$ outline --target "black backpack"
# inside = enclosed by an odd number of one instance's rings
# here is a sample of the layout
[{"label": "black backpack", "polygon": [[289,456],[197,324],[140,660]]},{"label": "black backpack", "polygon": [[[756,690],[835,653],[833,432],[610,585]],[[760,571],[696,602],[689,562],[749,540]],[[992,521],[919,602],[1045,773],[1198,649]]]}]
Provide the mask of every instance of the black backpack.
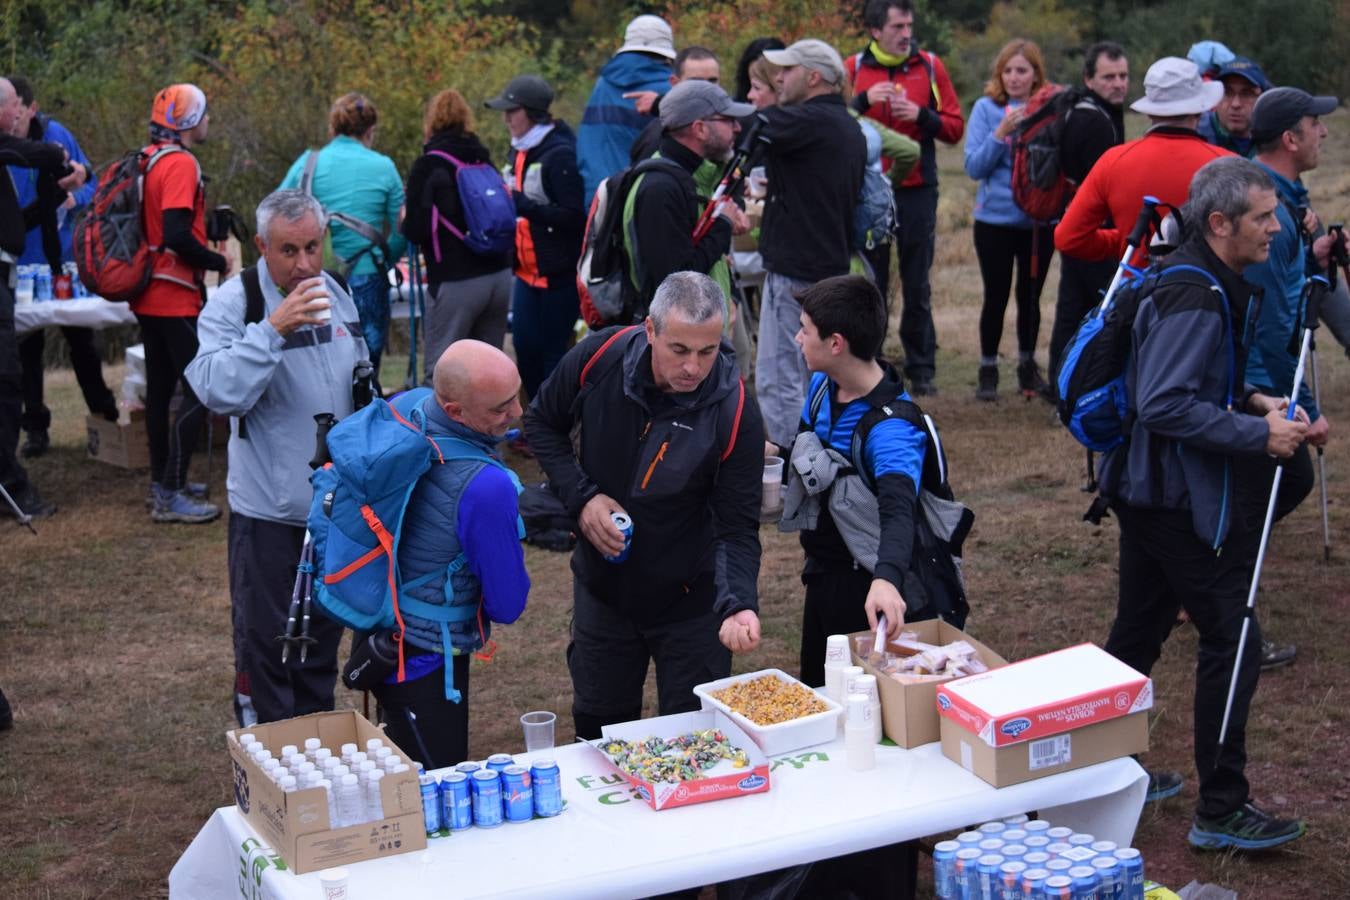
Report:
[{"label": "black backpack", "polygon": [[570,515],[561,500],[550,490],[547,482],[524,485],[518,500],[518,513],[524,525],[526,541],[542,548],[562,552],[570,552],[576,544],[577,523]]}]

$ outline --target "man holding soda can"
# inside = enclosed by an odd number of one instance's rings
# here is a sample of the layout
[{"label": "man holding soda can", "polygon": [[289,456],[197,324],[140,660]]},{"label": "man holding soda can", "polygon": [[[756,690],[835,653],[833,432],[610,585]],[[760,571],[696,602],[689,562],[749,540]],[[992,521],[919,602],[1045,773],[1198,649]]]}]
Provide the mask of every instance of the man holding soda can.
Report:
[{"label": "man holding soda can", "polygon": [[[645,325],[608,329],[592,335],[571,350],[541,388],[524,418],[527,436],[554,489],[578,521],[583,537],[573,554],[574,609],[568,660],[574,688],[573,717],[578,737],[599,738],[602,725],[641,718],[643,685],[650,660],[656,664],[659,715],[698,709],[692,687],[730,674],[730,653],[754,650],[760,637],[756,583],[760,556],[758,511],[761,491],[763,428],[757,404],[747,396],[730,348],[721,342],[725,303],[716,282],[701,273],[675,272],[657,287]],[[579,424],[580,436],[575,450],[570,434]],[[627,518],[628,534],[616,522]]]}]

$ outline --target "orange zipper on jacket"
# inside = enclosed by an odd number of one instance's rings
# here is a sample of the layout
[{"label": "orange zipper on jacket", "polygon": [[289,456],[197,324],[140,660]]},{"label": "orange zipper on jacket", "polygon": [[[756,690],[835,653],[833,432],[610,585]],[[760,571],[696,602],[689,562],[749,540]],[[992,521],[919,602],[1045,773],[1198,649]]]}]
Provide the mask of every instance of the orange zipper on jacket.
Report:
[{"label": "orange zipper on jacket", "polygon": [[645,474],[641,484],[641,489],[646,490],[649,482],[657,465],[663,458],[669,442],[668,440],[663,442],[651,464],[649,466]]}]

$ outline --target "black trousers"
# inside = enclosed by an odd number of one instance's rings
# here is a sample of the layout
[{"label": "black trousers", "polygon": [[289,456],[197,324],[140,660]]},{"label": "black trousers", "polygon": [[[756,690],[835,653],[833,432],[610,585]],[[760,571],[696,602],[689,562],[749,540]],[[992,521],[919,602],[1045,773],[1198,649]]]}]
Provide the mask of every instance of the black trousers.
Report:
[{"label": "black trousers", "polygon": [[21,369],[14,315],[14,297],[9,285],[9,264],[0,263],[0,484],[22,503],[30,488],[26,472],[16,459],[21,415]]},{"label": "black trousers", "polygon": [[809,686],[818,687],[825,683],[824,669],[826,641],[830,635],[863,631],[869,628],[864,606],[873,578],[872,574],[862,567],[839,566],[804,573],[805,597],[799,659],[801,680]]},{"label": "black trousers", "polygon": [[934,257],[938,188],[934,185],[908,188],[897,188],[895,192],[898,217],[898,255],[903,305],[900,323],[900,337],[904,354],[904,373],[909,380],[931,380],[935,374],[936,336],[932,313],[929,274]]},{"label": "black trousers", "polygon": [[[146,361],[146,429],[148,438],[152,480],[171,490],[181,489],[186,483],[187,472],[208,412],[183,377],[183,372],[197,353],[196,317],[138,316]],[[168,418],[175,386],[182,386],[182,403],[171,425]]]},{"label": "black trousers", "polygon": [[722,619],[712,611],[696,618],[653,625],[639,624],[622,611],[596,598],[579,579],[574,579],[574,607],[567,661],[574,689],[573,715],[577,738],[599,739],[601,726],[642,718],[642,694],[649,663],[655,661],[659,716],[700,709],[701,705],[692,690],[695,685],[729,676],[732,655],[717,637]]},{"label": "black trousers", "polygon": [[1116,262],[1111,260],[1090,262],[1060,254],[1060,279],[1049,347],[1050,382],[1055,384],[1062,355],[1082,319],[1092,307],[1100,302],[1117,268]]},{"label": "black trousers", "polygon": [[892,241],[876,246],[869,250],[864,248],[861,252],[873,270],[876,286],[882,298],[888,317],[891,309],[891,298],[889,292],[892,249]]},{"label": "black trousers", "polygon": [[[1259,539],[1278,461],[1266,454],[1233,457],[1233,481],[1244,489],[1238,493],[1238,512],[1243,517],[1244,527],[1255,536],[1249,543],[1254,565]],[[1274,522],[1278,522],[1296,509],[1311,493],[1315,485],[1315,475],[1309,447],[1305,442],[1298,447],[1292,457],[1282,461],[1284,472],[1276,502]]]},{"label": "black trousers", "polygon": [[1016,297],[1017,323],[1017,347],[1020,354],[1034,354],[1040,327],[1040,297],[1054,249],[1052,229],[1048,226],[1017,228],[975,221],[974,226],[974,244],[982,277],[984,292],[979,327],[982,357],[997,357],[1010,290]]},{"label": "black trousers", "polygon": [[[117,414],[116,400],[103,378],[102,362],[95,345],[93,328],[64,326],[60,329],[69,347],[71,364],[86,405],[90,413],[115,418]],[[50,427],[51,413],[44,403],[44,375],[43,358],[45,347],[45,329],[37,329],[23,337],[18,344],[22,366],[22,384],[23,406],[22,428],[26,431],[46,431]]]},{"label": "black trousers", "polygon": [[1237,809],[1249,799],[1246,765],[1245,731],[1250,704],[1259,679],[1261,632],[1253,617],[1241,665],[1227,736],[1222,748],[1217,744],[1244,618],[1251,573],[1250,533],[1236,516],[1222,552],[1218,554],[1194,534],[1190,511],[1140,509],[1118,504],[1113,507],[1120,521],[1120,577],[1117,615],[1104,649],[1142,673],[1149,674],[1174,626],[1178,610],[1185,609],[1200,635],[1195,677],[1193,725],[1195,765],[1199,779],[1198,815],[1218,819]]},{"label": "black trousers", "polygon": [[228,526],[228,559],[236,672],[247,677],[235,679],[241,693],[250,694],[259,724],[333,709],[338,647],[344,628],[314,607],[309,633],[316,641],[309,646],[306,663],[300,663],[298,648],[293,649],[285,666],[281,662],[282,644],[276,638],[285,632],[297,565],[303,546],[305,528],[231,513]]},{"label": "black trousers", "polygon": [[402,749],[429,770],[458,764],[468,758],[469,654],[452,656],[454,685],[461,695],[459,704],[444,697],[444,671],[440,669],[416,679],[402,683],[385,683],[372,691],[380,704],[382,721],[390,738]]}]

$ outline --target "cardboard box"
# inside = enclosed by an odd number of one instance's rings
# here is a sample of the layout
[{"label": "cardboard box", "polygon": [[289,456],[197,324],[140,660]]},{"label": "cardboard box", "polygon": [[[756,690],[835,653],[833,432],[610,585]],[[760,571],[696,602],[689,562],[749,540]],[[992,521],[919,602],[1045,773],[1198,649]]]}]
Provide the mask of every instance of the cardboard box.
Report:
[{"label": "cardboard box", "polygon": [[146,468],[150,466],[148,440],[143,418],[127,422],[110,422],[101,416],[89,415],[86,419],[88,457],[123,468],[134,469]]},{"label": "cardboard box", "polygon": [[[603,738],[589,743],[630,784],[653,810],[672,808],[768,791],[770,787],[769,760],[752,740],[730,718],[714,710],[664,716],[601,727]],[[669,739],[694,731],[719,728],[733,746],[746,752],[749,762],[747,767],[714,776],[691,781],[653,783],[632,775],[618,768],[599,747],[608,739],[635,741],[654,736]]]},{"label": "cardboard box", "polygon": [[941,719],[941,747],[946,757],[993,786],[999,788],[1141,752],[1148,750],[1148,712],[1141,711],[1086,726],[1067,732],[995,748],[965,729],[953,719]]},{"label": "cardboard box", "polygon": [[1151,680],[1094,645],[1086,643],[1021,661],[990,672],[959,679],[937,687],[938,712],[995,748],[1057,734],[1152,708]]},{"label": "cardboard box", "polygon": [[[872,666],[854,652],[852,661],[877,678],[882,708],[883,732],[900,747],[911,748],[940,739],[939,720],[935,699],[937,686],[945,682],[935,681],[904,685]],[[992,669],[1007,665],[1006,660],[986,646],[955,627],[939,619],[905,624],[905,630],[916,633],[920,642],[941,645],[963,640],[971,644],[982,661]],[[856,647],[856,636],[871,637],[871,632],[860,632],[850,636],[850,647]],[[892,653],[899,648],[888,645]]]},{"label": "cardboard box", "polygon": [[325,791],[317,787],[285,794],[239,746],[237,734],[248,730],[274,754],[286,744],[302,747],[306,738],[318,737],[324,746],[335,750],[345,743],[355,743],[363,747],[369,738],[380,738],[406,760],[411,758],[365,718],[352,710],[316,714],[225,733],[233,767],[236,803],[247,821],[297,874],[426,848],[426,838],[416,771],[385,776],[380,782],[385,817],[381,820],[338,829],[330,828]]}]

